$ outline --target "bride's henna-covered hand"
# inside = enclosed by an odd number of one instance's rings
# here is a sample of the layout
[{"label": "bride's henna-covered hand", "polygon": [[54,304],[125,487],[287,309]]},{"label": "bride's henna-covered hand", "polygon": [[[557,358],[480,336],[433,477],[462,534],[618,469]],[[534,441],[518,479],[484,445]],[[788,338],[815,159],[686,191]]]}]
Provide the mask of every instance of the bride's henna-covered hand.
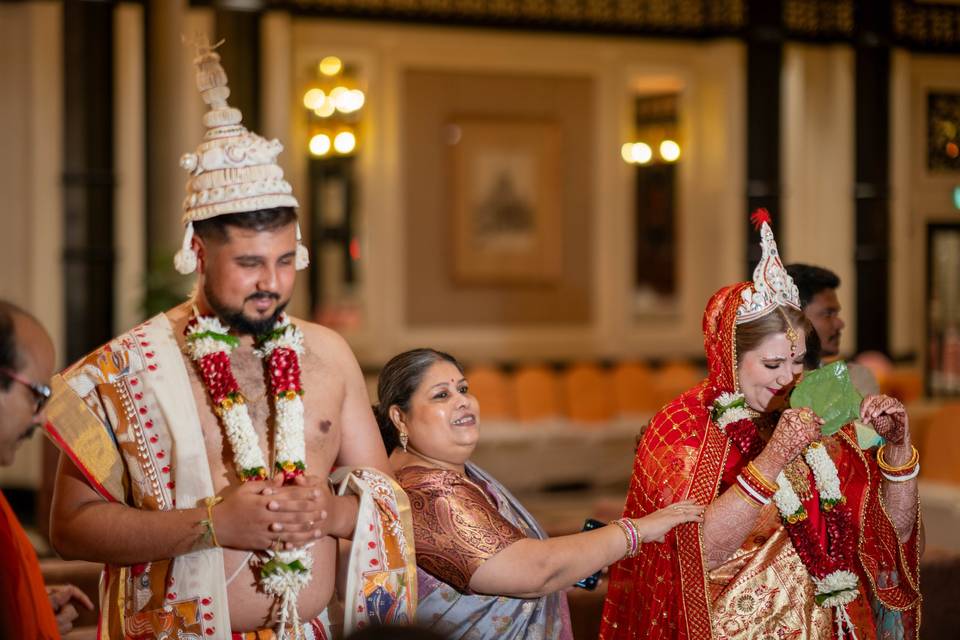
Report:
[{"label": "bride's henna-covered hand", "polygon": [[892,444],[899,445],[908,440],[909,432],[909,424],[907,414],[904,405],[897,399],[884,395],[869,395],[862,401],[860,412],[860,418],[863,423],[873,426],[879,435]]},{"label": "bride's henna-covered hand", "polygon": [[785,465],[801,454],[808,445],[820,438],[820,428],[825,422],[811,410],[791,408],[784,411],[781,416],[770,440],[764,450],[781,467]]},{"label": "bride's henna-covered hand", "polygon": [[[743,499],[732,486],[710,504],[704,515],[703,536],[706,564],[709,570],[715,568],[731,557],[740,547],[755,525],[760,511],[759,505],[748,499]],[[798,455],[812,442],[819,439],[822,420],[809,409],[787,409],[781,416],[770,440],[754,461],[758,470],[772,483],[784,466]]]},{"label": "bride's henna-covered hand", "polygon": [[[886,463],[896,466],[907,464],[913,454],[907,413],[902,403],[897,399],[883,395],[866,396],[861,405],[860,416],[861,421],[872,426],[888,443],[883,452],[883,457]],[[910,480],[897,482],[884,478],[883,485],[884,508],[895,528],[902,543],[908,540],[916,524],[918,495],[916,478]]]}]

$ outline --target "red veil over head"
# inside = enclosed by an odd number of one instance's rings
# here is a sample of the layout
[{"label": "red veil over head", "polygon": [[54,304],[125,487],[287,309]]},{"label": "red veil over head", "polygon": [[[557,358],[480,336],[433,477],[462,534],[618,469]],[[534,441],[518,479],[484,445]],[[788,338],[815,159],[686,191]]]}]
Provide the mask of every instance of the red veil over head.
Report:
[{"label": "red veil over head", "polygon": [[[735,323],[741,292],[752,286],[746,282],[721,289],[710,298],[703,317],[704,344],[708,363],[708,379],[666,405],[654,416],[639,445],[624,511],[626,517],[640,517],[682,499],[695,498],[701,504],[707,504],[715,498],[729,442],[717,428],[712,428],[706,401],[720,391],[732,391],[736,388]],[[644,544],[638,557],[624,560],[611,567],[609,591],[603,614],[601,638],[711,638],[706,580],[699,526],[687,523],[668,533],[664,544]]]}]

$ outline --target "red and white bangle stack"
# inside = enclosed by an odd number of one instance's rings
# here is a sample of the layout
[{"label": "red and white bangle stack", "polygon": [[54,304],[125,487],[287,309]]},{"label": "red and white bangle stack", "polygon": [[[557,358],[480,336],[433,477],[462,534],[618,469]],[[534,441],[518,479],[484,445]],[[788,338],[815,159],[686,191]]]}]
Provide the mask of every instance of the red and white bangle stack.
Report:
[{"label": "red and white bangle stack", "polygon": [[759,506],[764,506],[770,503],[772,498],[779,488],[777,484],[767,479],[754,464],[750,461],[736,479],[737,484],[733,486],[740,492],[742,496],[755,503]]},{"label": "red and white bangle stack", "polygon": [[641,534],[639,533],[633,520],[629,518],[622,518],[609,523],[621,529],[625,536],[627,545],[626,558],[632,558],[638,555],[643,541]]},{"label": "red and white bangle stack", "polygon": [[886,479],[892,482],[905,482],[913,479],[917,477],[920,469],[919,460],[919,454],[915,447],[911,446],[912,453],[909,461],[903,465],[895,466],[886,462],[883,455],[885,449],[887,445],[883,444],[877,451],[877,463],[881,470],[881,475]]}]

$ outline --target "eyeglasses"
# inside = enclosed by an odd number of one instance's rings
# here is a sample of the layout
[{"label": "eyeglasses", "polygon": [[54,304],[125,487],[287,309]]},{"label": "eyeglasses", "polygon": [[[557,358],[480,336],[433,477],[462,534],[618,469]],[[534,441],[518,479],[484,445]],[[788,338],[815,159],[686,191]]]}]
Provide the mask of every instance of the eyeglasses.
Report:
[{"label": "eyeglasses", "polygon": [[31,382],[18,374],[8,369],[0,369],[0,374],[4,375],[14,381],[24,385],[32,392],[35,402],[35,407],[34,414],[39,413],[45,405],[51,396],[52,392],[49,385]]}]

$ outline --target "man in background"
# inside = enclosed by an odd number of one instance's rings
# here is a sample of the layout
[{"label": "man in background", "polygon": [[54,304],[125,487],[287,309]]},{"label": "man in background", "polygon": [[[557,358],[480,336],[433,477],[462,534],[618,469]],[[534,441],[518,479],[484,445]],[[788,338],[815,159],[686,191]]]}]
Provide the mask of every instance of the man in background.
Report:
[{"label": "man in background", "polygon": [[[78,615],[74,602],[79,602],[90,610],[94,606],[85,594],[73,585],[45,587],[35,551],[5,497],[0,491],[0,623],[0,638],[54,639],[69,631]],[[44,422],[43,408],[50,393],[48,382],[54,367],[54,348],[49,336],[36,319],[10,303],[0,301],[0,466],[12,465],[17,448]]]},{"label": "man in background", "polygon": [[[822,358],[833,359],[839,356],[842,333],[846,325],[840,314],[842,309],[837,294],[841,282],[839,276],[826,268],[799,263],[795,263],[785,267],[798,288],[802,309],[814,328],[820,343],[818,367],[822,364]],[[855,387],[864,395],[879,393],[879,386],[871,371],[864,366],[848,362],[848,369]]]},{"label": "man in background", "polygon": [[840,284],[840,278],[831,271],[821,267],[796,263],[786,267],[798,288],[803,311],[813,325],[820,340],[820,356],[830,358],[839,356],[841,338],[845,323],[840,316],[841,308],[836,291]]}]

